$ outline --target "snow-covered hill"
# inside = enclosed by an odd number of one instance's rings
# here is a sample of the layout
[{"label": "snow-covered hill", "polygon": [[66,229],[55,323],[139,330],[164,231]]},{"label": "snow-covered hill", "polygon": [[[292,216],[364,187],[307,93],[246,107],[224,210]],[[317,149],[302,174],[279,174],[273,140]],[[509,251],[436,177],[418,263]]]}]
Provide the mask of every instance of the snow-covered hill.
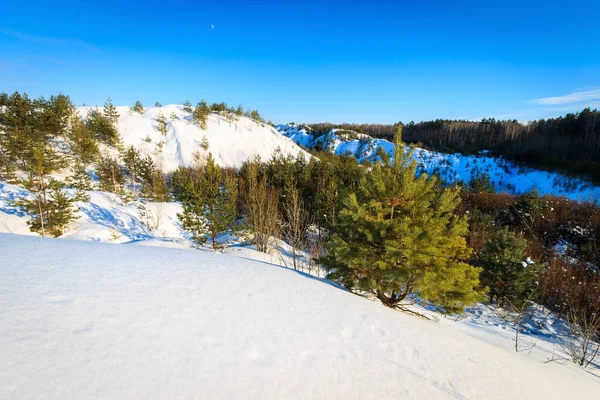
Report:
[{"label": "snow-covered hill", "polygon": [[[503,191],[514,194],[521,194],[536,189],[541,194],[552,194],[562,196],[579,201],[595,201],[600,200],[600,187],[591,184],[583,180],[556,173],[521,166],[500,157],[490,157],[484,152],[479,155],[450,154],[416,148],[413,156],[418,165],[420,170],[430,174],[435,172],[448,182],[462,181],[469,182],[472,177],[487,172],[498,191]],[[350,155],[356,157],[360,162],[366,159],[373,161],[377,159],[377,152],[379,148],[390,154],[394,153],[394,144],[386,140],[371,138],[370,136],[349,131],[333,129],[324,134],[315,133],[305,126],[299,126],[294,124],[278,125],[279,132],[305,148],[322,148],[340,155]]]},{"label": "snow-covered hill", "polygon": [[[243,162],[256,155],[260,155],[263,160],[267,160],[276,149],[280,149],[282,153],[296,155],[301,152],[307,154],[292,141],[279,133],[275,128],[243,116],[233,121],[229,121],[224,116],[214,113],[209,116],[206,130],[201,129],[193,120],[191,114],[185,111],[181,105],[165,105],[167,106],[146,108],[142,114],[132,111],[127,107],[117,107],[119,118],[116,125],[125,146],[132,145],[141,152],[155,157],[158,165],[162,165],[164,171],[169,172],[181,165],[192,165],[194,161],[194,153],[198,151],[204,135],[208,139],[210,151],[219,165],[229,167],[240,167]],[[165,119],[167,129],[166,136],[159,132],[157,118],[161,113]],[[96,107],[80,107],[79,112],[83,118]]]},{"label": "snow-covered hill", "polygon": [[272,265],[214,253],[133,246],[121,246],[0,234],[0,270],[3,282],[0,291],[0,398],[80,399],[85,398],[152,399],[157,398],[334,399],[392,398],[414,399],[591,399],[600,397],[600,381],[588,372],[555,363],[546,364],[488,343],[451,327],[400,313],[344,291],[325,281]]}]

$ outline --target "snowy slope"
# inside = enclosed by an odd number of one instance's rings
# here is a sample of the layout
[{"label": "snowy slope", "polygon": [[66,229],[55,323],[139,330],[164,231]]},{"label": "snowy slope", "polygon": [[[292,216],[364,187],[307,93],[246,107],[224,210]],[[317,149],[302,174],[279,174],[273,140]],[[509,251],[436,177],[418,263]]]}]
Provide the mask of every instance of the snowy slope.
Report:
[{"label": "snowy slope", "polygon": [[[200,149],[201,140],[205,135],[209,142],[209,150],[219,165],[229,167],[240,167],[243,162],[256,155],[260,155],[263,160],[267,160],[278,147],[283,154],[291,154],[295,156],[299,153],[307,154],[292,141],[282,135],[270,125],[259,123],[245,116],[231,123],[223,116],[214,113],[209,116],[206,130],[202,130],[193,120],[191,114],[185,111],[181,105],[165,105],[167,106],[146,108],[143,114],[130,111],[129,107],[117,107],[119,118],[116,125],[125,146],[132,145],[143,153],[153,156],[166,172],[172,171],[180,165],[191,165],[194,161],[193,154]],[[161,112],[167,122],[167,131],[166,136],[159,132],[157,118]],[[80,107],[79,112],[82,117],[96,107]]]},{"label": "snowy slope", "polygon": [[[490,157],[483,152],[479,155],[449,154],[417,148],[413,157],[418,164],[420,170],[430,174],[434,172],[442,176],[445,181],[450,182],[460,181],[469,182],[473,176],[486,172],[490,177],[497,190],[515,194],[521,194],[536,189],[541,194],[552,194],[562,196],[579,201],[591,201],[600,200],[600,187],[592,185],[585,181],[560,174],[536,169],[523,167],[500,157]],[[333,129],[325,134],[317,134],[311,131],[308,127],[289,124],[278,126],[278,130],[284,135],[305,148],[313,148],[317,146],[340,155],[350,155],[356,157],[360,162],[366,159],[374,161],[379,147],[390,154],[394,153],[394,144],[384,139],[375,139],[363,134],[353,133],[351,137],[337,129]]]},{"label": "snowy slope", "polygon": [[[77,219],[71,223],[62,237],[72,239],[97,241],[115,243],[140,243],[165,247],[191,248],[193,245],[187,234],[180,225],[176,215],[182,211],[180,203],[172,203],[145,202],[146,217],[140,211],[141,202],[126,204],[117,196],[111,193],[96,191],[89,191],[90,202],[75,202]],[[30,195],[28,191],[17,186],[0,182],[0,232],[39,236],[29,230],[27,223],[30,218],[10,202],[20,198],[25,198]],[[69,194],[74,195],[73,190],[67,190]]]},{"label": "snowy slope", "polygon": [[489,344],[444,325],[403,314],[348,293],[321,280],[267,264],[212,253],[132,246],[121,246],[0,234],[0,272],[4,280],[0,290],[0,398],[86,399],[91,398],[146,399],[162,398],[329,399],[347,398],[458,399],[591,399],[600,397],[600,382],[590,374],[553,363],[545,364]]}]

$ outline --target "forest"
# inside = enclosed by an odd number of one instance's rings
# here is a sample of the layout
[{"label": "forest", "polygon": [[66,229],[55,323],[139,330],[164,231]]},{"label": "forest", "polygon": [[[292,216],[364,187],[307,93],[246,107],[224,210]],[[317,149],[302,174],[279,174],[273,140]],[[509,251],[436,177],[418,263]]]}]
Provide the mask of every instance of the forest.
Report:
[{"label": "forest", "polygon": [[[515,121],[503,121],[490,118],[478,122],[462,120],[445,120],[441,119],[416,123],[412,122],[405,124],[403,137],[406,142],[442,152],[457,152],[465,154],[471,154],[486,150],[497,155],[532,166],[586,175],[596,183],[600,182],[600,112],[587,108],[577,113],[569,113],[561,117],[537,120],[524,124]],[[326,123],[308,124],[312,129],[321,132],[335,127],[354,130],[377,138],[392,139],[399,123],[393,125],[377,124],[334,124]]]}]

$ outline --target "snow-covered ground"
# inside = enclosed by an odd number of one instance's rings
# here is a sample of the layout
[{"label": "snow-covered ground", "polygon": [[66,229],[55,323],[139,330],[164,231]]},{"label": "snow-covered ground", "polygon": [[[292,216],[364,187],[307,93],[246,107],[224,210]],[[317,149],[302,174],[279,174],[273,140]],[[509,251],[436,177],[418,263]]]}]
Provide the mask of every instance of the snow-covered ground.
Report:
[{"label": "snow-covered ground", "polygon": [[[591,184],[583,180],[556,173],[521,166],[500,157],[488,157],[484,151],[479,155],[450,154],[416,148],[413,157],[419,166],[419,170],[431,174],[435,172],[448,182],[463,181],[468,183],[473,177],[486,172],[490,177],[497,190],[514,194],[522,194],[535,189],[541,194],[552,194],[579,201],[600,201],[600,187]],[[394,144],[384,139],[374,139],[367,135],[355,133],[348,135],[347,131],[333,129],[325,134],[316,134],[307,127],[290,124],[278,126],[278,130],[284,135],[305,148],[313,148],[318,146],[340,155],[352,155],[360,162],[366,159],[373,161],[377,159],[376,155],[379,148],[392,155],[394,151]]]},{"label": "snow-covered ground", "polygon": [[[194,164],[194,153],[198,151],[204,135],[209,141],[209,150],[217,163],[222,166],[238,168],[250,158],[259,155],[264,160],[269,159],[274,151],[279,148],[283,154],[291,154],[295,156],[299,153],[307,154],[292,141],[267,124],[263,124],[243,116],[233,121],[228,121],[226,117],[218,114],[209,115],[206,130],[201,129],[193,120],[191,113],[184,111],[182,105],[166,105],[166,106],[145,108],[143,114],[133,112],[127,107],[116,107],[119,115],[116,125],[125,146],[132,145],[143,154],[152,156],[165,172],[175,170],[179,165],[188,166]],[[167,131],[165,136],[160,132],[157,117],[161,114],[165,118]],[[81,107],[77,110],[82,117],[86,117],[89,111],[96,107]]]},{"label": "snow-covered ground", "polygon": [[80,399],[84,398],[143,399],[163,398],[334,399],[341,398],[466,399],[592,399],[600,397],[600,380],[591,373],[571,366],[544,362],[473,336],[466,324],[460,329],[406,315],[344,291],[323,280],[263,262],[239,259],[227,254],[37,238],[18,235],[0,234],[1,283],[0,290],[0,398]]}]

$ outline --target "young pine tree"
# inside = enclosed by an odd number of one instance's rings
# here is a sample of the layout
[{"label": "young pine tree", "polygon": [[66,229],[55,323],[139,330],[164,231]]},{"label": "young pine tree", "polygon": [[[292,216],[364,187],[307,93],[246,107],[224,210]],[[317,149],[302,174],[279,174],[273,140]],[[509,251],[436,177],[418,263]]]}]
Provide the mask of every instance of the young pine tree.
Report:
[{"label": "young pine tree", "polygon": [[145,156],[147,157],[141,160],[139,173],[142,187],[141,191],[144,198],[156,201],[169,201],[169,193],[162,170],[156,165],[150,156]]},{"label": "young pine tree", "polygon": [[200,147],[205,151],[205,152],[209,150],[209,143],[208,139],[205,134],[201,141]]},{"label": "young pine tree", "polygon": [[98,144],[94,136],[90,131],[84,121],[80,119],[78,115],[74,115],[71,120],[71,128],[69,136],[69,141],[72,154],[72,174],[68,179],[68,184],[76,189],[75,199],[78,201],[89,201],[89,196],[84,192],[93,189],[93,181],[86,169],[87,166],[95,162],[98,158],[100,154]]},{"label": "young pine tree", "polygon": [[75,219],[75,209],[73,206],[74,199],[71,199],[62,188],[62,183],[51,178],[46,182],[46,186],[43,191],[32,192],[32,198],[24,198],[17,201],[15,204],[29,214],[31,220],[27,221],[31,231],[36,232],[43,236],[47,236],[58,237],[62,235],[69,223]]},{"label": "young pine tree", "polygon": [[206,102],[203,100],[199,102],[193,112],[193,117],[195,121],[201,129],[206,130],[207,128],[207,122],[210,111],[208,106]]},{"label": "young pine tree", "polygon": [[144,161],[138,151],[132,145],[125,150],[122,155],[123,162],[125,169],[124,173],[131,187],[134,197],[137,197],[138,191],[138,187],[140,184],[140,179],[139,179],[141,168],[142,170]]},{"label": "young pine tree", "polygon": [[448,312],[459,312],[467,305],[475,303],[483,296],[479,288],[479,269],[466,264],[471,251],[466,247],[467,221],[456,216],[453,211],[460,203],[459,192],[453,189],[441,189],[434,178],[423,175],[416,177],[416,163],[410,161],[411,153],[404,155],[400,125],[395,140],[394,159],[385,164],[376,164],[360,183],[358,192],[350,194],[344,202],[344,208],[340,211],[334,232],[326,243],[329,254],[321,260],[328,270],[330,278],[340,282],[351,290],[376,296],[384,305],[394,308],[401,308],[401,302],[414,293]]},{"label": "young pine tree", "polygon": [[140,114],[143,114],[144,110],[144,108],[141,102],[139,100],[135,102],[134,105],[130,107],[130,109],[132,112],[136,112]]},{"label": "young pine tree", "polygon": [[96,172],[99,178],[101,190],[111,192],[120,195],[124,194],[123,186],[125,179],[123,171],[117,160],[112,157],[106,155],[101,157],[98,163]]},{"label": "young pine tree", "polygon": [[178,216],[184,228],[192,233],[192,238],[197,244],[202,245],[210,238],[212,249],[218,249],[221,245],[217,240],[218,236],[234,229],[237,215],[237,186],[234,180],[223,172],[209,153],[203,173],[199,181],[189,180],[181,197],[183,210]]},{"label": "young pine tree", "polygon": [[158,130],[163,136],[167,134],[167,122],[162,112],[159,112],[159,113],[157,116]]},{"label": "young pine tree", "polygon": [[186,99],[183,105],[183,111],[188,113],[192,113],[193,109],[192,110],[192,105],[190,101]]},{"label": "young pine tree", "polygon": [[[62,190],[62,183],[52,178],[51,174],[65,167],[67,163],[65,155],[56,145],[56,139],[68,139],[68,130],[70,118],[73,113],[74,107],[67,96],[53,96],[48,100],[41,98],[31,101],[24,95],[19,103],[17,113],[27,110],[22,119],[9,118],[2,121],[3,128],[14,134],[15,130],[24,132],[17,155],[20,162],[20,166],[27,177],[22,184],[31,192],[31,198],[22,199],[16,203],[31,216],[30,229],[44,236],[58,236],[62,234],[62,230],[74,217],[73,211],[70,206],[71,201]],[[10,103],[7,110],[10,117],[14,115]]]},{"label": "young pine tree", "polygon": [[526,256],[527,241],[522,234],[516,234],[505,228],[493,233],[480,253],[476,263],[484,269],[481,275],[482,283],[490,288],[488,294],[490,302],[495,302],[502,306],[507,302],[517,307],[525,301],[536,288],[536,282],[542,271],[543,265],[531,262]]},{"label": "young pine tree", "polygon": [[116,123],[119,117],[119,115],[117,111],[115,106],[114,106],[110,97],[105,101],[105,102],[103,110],[104,116],[109,119],[112,123]]},{"label": "young pine tree", "polygon": [[114,125],[113,119],[100,112],[97,110],[90,110],[87,116],[86,123],[89,130],[95,137],[98,140],[110,146],[117,146],[120,142],[119,132]]},{"label": "young pine tree", "polygon": [[490,176],[486,173],[481,173],[483,174],[478,174],[472,177],[472,178],[469,182],[469,188],[471,192],[478,193],[495,193],[495,188],[491,180]]}]

